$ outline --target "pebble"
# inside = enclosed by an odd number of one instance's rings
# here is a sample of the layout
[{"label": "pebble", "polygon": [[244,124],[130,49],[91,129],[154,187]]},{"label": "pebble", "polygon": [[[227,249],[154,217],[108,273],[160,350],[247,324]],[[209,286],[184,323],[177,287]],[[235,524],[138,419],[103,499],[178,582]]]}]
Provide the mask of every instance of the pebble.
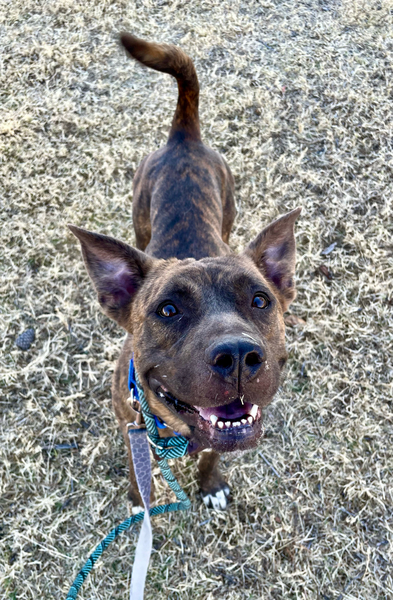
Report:
[{"label": "pebble", "polygon": [[31,346],[35,339],[35,332],[33,328],[29,328],[18,336],[15,342],[18,348],[19,348],[24,351],[28,350]]}]

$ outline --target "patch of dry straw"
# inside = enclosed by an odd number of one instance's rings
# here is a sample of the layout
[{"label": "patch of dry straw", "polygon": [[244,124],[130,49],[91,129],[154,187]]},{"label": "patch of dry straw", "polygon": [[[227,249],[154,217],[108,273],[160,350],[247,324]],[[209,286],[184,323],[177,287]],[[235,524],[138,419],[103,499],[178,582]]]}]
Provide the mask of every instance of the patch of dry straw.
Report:
[{"label": "patch of dry straw", "polygon": [[[126,29],[151,40],[179,43],[195,60],[201,83],[201,119],[205,141],[225,155],[235,175],[239,210],[231,246],[241,248],[270,219],[301,204],[303,212],[297,228],[299,296],[291,311],[305,322],[288,327],[289,371],[285,386],[266,414],[266,433],[259,450],[224,462],[234,500],[227,513],[208,512],[196,497],[195,465],[191,459],[176,463],[175,472],[193,500],[193,511],[154,520],[154,549],[147,585],[147,599],[226,599],[387,600],[393,598],[392,531],[393,418],[392,413],[392,1],[328,0],[180,1],[154,0],[85,2],[15,0],[1,5],[0,161],[2,238],[1,257],[2,394],[1,399],[1,598],[62,598],[91,550],[113,525],[128,516],[125,450],[110,405],[110,379],[124,334],[100,313],[75,243],[65,226],[71,222],[133,242],[131,179],[142,157],[165,142],[176,99],[175,83],[166,76],[144,70],[127,59],[117,46],[117,32]],[[86,584],[80,598],[126,598],[136,538],[134,530],[113,545]],[[16,336],[30,326],[36,330],[36,342],[24,353],[15,346]],[[167,491],[157,475],[160,500],[167,500]],[[320,255],[333,241],[338,243],[329,255]]]}]

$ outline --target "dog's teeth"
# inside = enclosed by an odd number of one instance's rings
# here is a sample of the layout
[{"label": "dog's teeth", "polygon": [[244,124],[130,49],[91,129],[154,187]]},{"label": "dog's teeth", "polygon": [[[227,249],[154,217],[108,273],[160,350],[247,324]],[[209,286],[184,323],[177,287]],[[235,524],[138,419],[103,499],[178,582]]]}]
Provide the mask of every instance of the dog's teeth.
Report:
[{"label": "dog's teeth", "polygon": [[257,415],[258,411],[258,406],[254,404],[252,407],[251,411],[250,412],[251,416],[255,419]]},{"label": "dog's teeth", "polygon": [[218,417],[214,414],[210,416],[210,419],[213,426],[217,423],[218,419]]},{"label": "dog's teeth", "polygon": [[240,422],[233,422],[233,426],[235,427],[239,427],[240,426]]},{"label": "dog's teeth", "polygon": [[224,427],[224,423],[220,420],[217,422],[217,426],[221,429]]},{"label": "dog's teeth", "polygon": [[254,420],[252,416],[249,416],[247,419],[250,424],[252,425]]},{"label": "dog's teeth", "polygon": [[241,418],[241,423],[245,425],[247,422],[247,421],[244,417],[242,420]]},{"label": "dog's teeth", "polygon": [[231,426],[231,421],[227,421],[226,423],[225,421],[225,426],[228,428],[232,427]]}]

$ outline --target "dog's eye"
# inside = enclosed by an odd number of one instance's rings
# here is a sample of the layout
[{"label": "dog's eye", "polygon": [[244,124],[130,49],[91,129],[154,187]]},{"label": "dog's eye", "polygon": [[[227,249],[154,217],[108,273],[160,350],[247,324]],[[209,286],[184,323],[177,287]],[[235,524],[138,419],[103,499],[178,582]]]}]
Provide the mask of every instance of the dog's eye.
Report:
[{"label": "dog's eye", "polygon": [[158,310],[158,314],[163,317],[169,318],[174,316],[179,313],[178,312],[177,308],[172,304],[168,303],[161,305]]},{"label": "dog's eye", "polygon": [[252,303],[252,306],[261,309],[265,309],[269,306],[270,302],[270,301],[267,295],[263,293],[259,293],[254,296]]}]

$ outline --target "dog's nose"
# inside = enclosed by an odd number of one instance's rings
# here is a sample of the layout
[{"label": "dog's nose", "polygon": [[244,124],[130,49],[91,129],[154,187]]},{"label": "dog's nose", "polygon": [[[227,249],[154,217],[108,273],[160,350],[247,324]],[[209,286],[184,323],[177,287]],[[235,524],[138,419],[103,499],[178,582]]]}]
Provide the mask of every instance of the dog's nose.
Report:
[{"label": "dog's nose", "polygon": [[262,347],[256,343],[240,338],[229,338],[210,347],[206,352],[206,356],[207,362],[212,371],[220,376],[225,380],[232,383],[234,379],[248,380],[255,376],[260,369],[264,359],[264,353]]}]

